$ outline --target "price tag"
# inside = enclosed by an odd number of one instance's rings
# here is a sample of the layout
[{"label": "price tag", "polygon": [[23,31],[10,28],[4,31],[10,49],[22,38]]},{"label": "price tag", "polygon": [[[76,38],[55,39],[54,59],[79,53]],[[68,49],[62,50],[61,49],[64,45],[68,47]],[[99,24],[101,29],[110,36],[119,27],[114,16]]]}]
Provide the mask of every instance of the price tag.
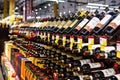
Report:
[{"label": "price tag", "polygon": [[94,44],[94,36],[89,36],[88,39],[88,43],[90,44]]},{"label": "price tag", "polygon": [[117,54],[117,58],[120,58],[120,51],[118,51]]},{"label": "price tag", "polygon": [[103,45],[101,45],[100,48],[101,51],[105,51],[105,46]]},{"label": "price tag", "polygon": [[92,46],[94,45],[90,44],[88,46],[89,51],[90,50],[92,50]]},{"label": "price tag", "polygon": [[59,35],[56,35],[56,38],[55,43],[58,44],[59,39]]},{"label": "price tag", "polygon": [[63,40],[62,38],[63,42],[63,46],[65,46],[66,42],[66,36],[63,36]]},{"label": "price tag", "polygon": [[74,42],[74,37],[72,35],[70,38],[70,49],[72,49],[73,45],[75,41]]},{"label": "price tag", "polygon": [[78,44],[77,45],[78,49],[81,49],[82,47],[82,36],[78,36],[78,42],[77,40]]},{"label": "price tag", "polygon": [[52,40],[56,39],[55,38],[54,33],[52,36]]},{"label": "price tag", "polygon": [[120,41],[117,41],[116,46],[116,50],[119,51],[120,51]]},{"label": "price tag", "polygon": [[100,44],[102,45],[107,46],[107,36],[101,36],[100,39]]},{"label": "price tag", "polygon": [[48,33],[48,42],[50,42],[50,33]]}]

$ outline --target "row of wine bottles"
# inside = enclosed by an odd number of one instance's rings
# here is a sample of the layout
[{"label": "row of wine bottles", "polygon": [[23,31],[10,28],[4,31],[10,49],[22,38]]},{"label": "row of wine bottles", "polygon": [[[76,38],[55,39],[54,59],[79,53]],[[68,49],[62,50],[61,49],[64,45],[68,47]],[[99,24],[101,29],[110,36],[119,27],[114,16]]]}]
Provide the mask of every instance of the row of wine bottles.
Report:
[{"label": "row of wine bottles", "polygon": [[45,66],[41,67],[45,69],[45,71],[49,71],[52,75],[53,78],[53,75],[61,79],[66,80],[97,80],[95,79],[102,80],[111,80],[115,78],[115,80],[119,80],[120,63],[119,65],[119,63],[120,61],[116,59],[115,60],[107,59],[101,59],[101,60],[93,58],[94,57],[89,58],[81,57],[77,57],[73,55],[71,56],[67,56],[70,54],[64,53],[62,52],[50,46],[51,47],[44,45],[29,41],[22,40],[18,40],[20,39],[14,41],[14,45],[15,45],[23,50],[27,52],[27,58],[29,55],[29,57],[33,56],[38,58],[42,58],[44,59],[40,62],[37,63],[42,64]]}]

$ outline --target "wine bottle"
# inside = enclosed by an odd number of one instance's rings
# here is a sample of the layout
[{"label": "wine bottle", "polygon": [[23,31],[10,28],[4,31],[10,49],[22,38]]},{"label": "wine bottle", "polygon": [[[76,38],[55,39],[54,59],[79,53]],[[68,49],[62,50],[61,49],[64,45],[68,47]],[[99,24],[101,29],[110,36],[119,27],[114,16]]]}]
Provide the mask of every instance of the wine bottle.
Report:
[{"label": "wine bottle", "polygon": [[59,31],[60,34],[63,34],[68,27],[75,21],[75,17],[72,15],[71,14],[70,19],[69,18],[67,22]]},{"label": "wine bottle", "polygon": [[81,15],[83,16],[80,16],[77,18],[75,20],[65,31],[65,33],[69,34],[79,23],[83,20],[85,16]]},{"label": "wine bottle", "polygon": [[72,30],[71,34],[76,34],[74,35],[78,34],[78,33],[89,21],[90,20],[86,18],[82,20],[77,26],[77,28],[76,26],[74,30],[73,28],[73,32]]},{"label": "wine bottle", "polygon": [[108,77],[106,77],[105,80],[120,80],[120,74],[118,74]]},{"label": "wine bottle", "polygon": [[84,59],[82,60],[74,60],[73,63],[69,64],[69,68],[70,67],[74,66],[72,67],[84,66],[82,65],[87,64],[95,61],[92,59]]},{"label": "wine bottle", "polygon": [[119,31],[119,27],[120,23],[119,24],[120,15],[119,15],[113,19],[108,25],[105,29],[104,32],[106,34],[109,36],[113,35],[118,29]]},{"label": "wine bottle", "polygon": [[92,30],[100,21],[101,20],[97,17],[93,17],[88,23],[81,31],[80,34],[84,35],[88,35]]},{"label": "wine bottle", "polygon": [[108,53],[99,53],[96,55],[97,59],[107,59],[109,58],[112,59],[110,58],[115,59],[116,58],[116,54],[117,54],[115,50],[113,50]]},{"label": "wine bottle", "polygon": [[79,75],[77,76],[73,76],[66,79],[68,80],[85,80],[86,77],[88,77],[88,75]]},{"label": "wine bottle", "polygon": [[95,72],[93,72],[92,76],[96,78],[103,78],[111,76],[116,74],[120,72],[119,71],[118,69],[111,68],[107,68],[109,69],[105,69]]},{"label": "wine bottle", "polygon": [[113,20],[115,16],[113,16],[109,14],[107,14],[96,26],[92,31],[91,33],[96,34],[100,34],[101,31],[109,24],[111,20]]}]

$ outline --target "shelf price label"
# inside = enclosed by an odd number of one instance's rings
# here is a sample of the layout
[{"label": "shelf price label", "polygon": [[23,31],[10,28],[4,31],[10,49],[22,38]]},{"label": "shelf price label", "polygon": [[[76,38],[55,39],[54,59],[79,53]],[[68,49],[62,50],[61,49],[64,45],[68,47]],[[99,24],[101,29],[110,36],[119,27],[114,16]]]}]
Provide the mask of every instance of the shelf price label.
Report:
[{"label": "shelf price label", "polygon": [[74,36],[70,36],[70,49],[72,50],[73,45],[75,41],[74,38]]},{"label": "shelf price label", "polygon": [[66,42],[66,36],[64,35],[62,39],[63,43],[63,46],[65,46]]},{"label": "shelf price label", "polygon": [[108,46],[107,45],[107,36],[101,36],[100,39],[100,45]]},{"label": "shelf price label", "polygon": [[83,48],[82,47],[82,36],[78,36],[77,44],[78,42],[77,47],[79,49]]},{"label": "shelf price label", "polygon": [[119,51],[120,51],[120,41],[117,41],[116,44],[116,50]]},{"label": "shelf price label", "polygon": [[58,44],[59,39],[59,35],[56,35],[56,38],[55,43]]}]

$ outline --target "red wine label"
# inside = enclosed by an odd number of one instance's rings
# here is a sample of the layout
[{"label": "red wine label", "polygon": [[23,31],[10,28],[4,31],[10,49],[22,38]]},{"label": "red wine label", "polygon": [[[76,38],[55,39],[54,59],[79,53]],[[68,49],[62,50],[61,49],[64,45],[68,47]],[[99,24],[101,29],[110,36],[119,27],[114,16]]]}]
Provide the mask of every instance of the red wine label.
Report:
[{"label": "red wine label", "polygon": [[92,29],[100,22],[99,18],[95,17],[92,18],[92,19],[84,28],[90,32],[91,32]]},{"label": "red wine label", "polygon": [[71,29],[78,21],[77,19],[70,25]]},{"label": "red wine label", "polygon": [[89,21],[88,19],[84,19],[83,21],[79,23],[79,25],[75,28],[78,30],[80,30],[83,26],[84,28],[85,24]]},{"label": "red wine label", "polygon": [[117,75],[113,75],[118,79],[116,80],[120,80],[120,74],[115,74]]},{"label": "red wine label", "polygon": [[110,69],[100,70],[103,72],[104,76],[104,77],[108,77],[116,74],[115,70],[112,68],[108,68]]},{"label": "red wine label", "polygon": [[120,19],[120,13],[115,19],[111,21],[111,23],[107,26],[110,26],[115,29],[120,25],[120,21],[119,23]]},{"label": "red wine label", "polygon": [[83,60],[79,60],[81,64],[81,66],[85,64],[91,63],[91,60],[90,59],[87,59]]},{"label": "red wine label", "polygon": [[97,27],[101,28],[112,16],[110,15],[106,15],[97,25]]},{"label": "red wine label", "polygon": [[100,68],[102,66],[101,63],[97,62],[99,63],[89,63],[91,69],[92,68]]}]

